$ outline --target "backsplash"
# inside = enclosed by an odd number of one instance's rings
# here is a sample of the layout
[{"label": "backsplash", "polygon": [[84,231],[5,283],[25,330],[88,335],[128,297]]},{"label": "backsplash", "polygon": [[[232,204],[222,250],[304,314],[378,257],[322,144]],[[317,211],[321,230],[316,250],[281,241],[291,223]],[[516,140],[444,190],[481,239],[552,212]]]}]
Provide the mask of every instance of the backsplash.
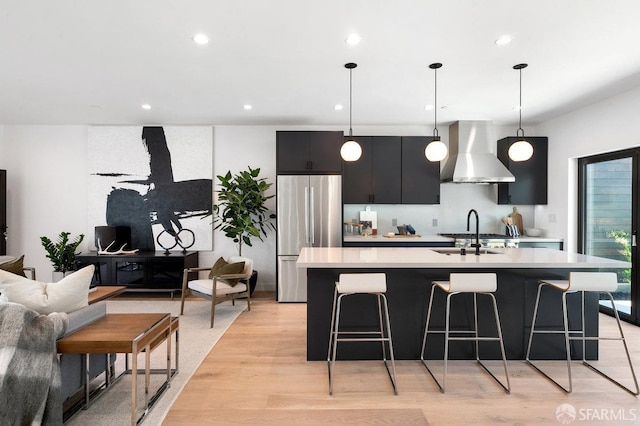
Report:
[{"label": "backsplash", "polygon": [[[431,235],[450,232],[466,232],[467,215],[470,209],[475,209],[479,216],[479,229],[481,233],[491,233],[506,234],[505,226],[500,220],[512,212],[514,206],[497,204],[497,185],[485,184],[458,184],[448,183],[441,185],[440,205],[406,205],[370,204],[370,209],[377,213],[378,234],[384,234],[390,232],[397,232],[397,228],[392,225],[392,220],[397,219],[397,225],[410,224],[414,227],[417,233],[423,235]],[[359,212],[365,210],[366,205],[354,204],[343,205],[344,222],[349,222],[359,218]],[[522,215],[524,228],[534,228],[534,206],[525,206],[517,205],[518,212]],[[475,218],[471,224],[471,229],[475,230]]]}]

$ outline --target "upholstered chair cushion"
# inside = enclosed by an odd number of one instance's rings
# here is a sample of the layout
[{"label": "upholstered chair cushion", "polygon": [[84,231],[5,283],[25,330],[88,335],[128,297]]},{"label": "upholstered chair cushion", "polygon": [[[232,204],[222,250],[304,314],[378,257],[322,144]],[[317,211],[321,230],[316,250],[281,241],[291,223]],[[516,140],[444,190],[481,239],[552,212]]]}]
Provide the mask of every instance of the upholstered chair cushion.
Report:
[{"label": "upholstered chair cushion", "polygon": [[[232,286],[225,282],[221,280],[216,280],[216,295],[224,295],[233,293],[237,293],[241,292],[246,291],[247,287],[245,283],[237,283]],[[199,279],[197,280],[189,281],[188,284],[189,289],[211,296],[213,291],[213,279]]]}]

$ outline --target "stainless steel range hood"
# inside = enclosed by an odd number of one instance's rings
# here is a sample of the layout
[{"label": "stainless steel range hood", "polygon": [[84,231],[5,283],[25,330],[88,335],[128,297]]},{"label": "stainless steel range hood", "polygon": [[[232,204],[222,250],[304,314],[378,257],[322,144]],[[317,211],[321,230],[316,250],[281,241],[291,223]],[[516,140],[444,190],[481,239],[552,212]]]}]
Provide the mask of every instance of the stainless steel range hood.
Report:
[{"label": "stainless steel range hood", "polygon": [[496,148],[496,141],[492,121],[458,121],[449,126],[449,156],[441,172],[441,181],[457,183],[485,183],[514,182],[516,177],[500,162],[494,153]]}]

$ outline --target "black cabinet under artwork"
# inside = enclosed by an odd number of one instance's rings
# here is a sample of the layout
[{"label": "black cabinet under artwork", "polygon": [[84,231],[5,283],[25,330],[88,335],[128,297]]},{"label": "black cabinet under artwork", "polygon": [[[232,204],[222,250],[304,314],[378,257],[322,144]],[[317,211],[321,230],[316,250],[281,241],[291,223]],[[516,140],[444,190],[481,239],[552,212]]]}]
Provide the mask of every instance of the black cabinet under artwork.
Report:
[{"label": "black cabinet under artwork", "polygon": [[[93,263],[96,268],[92,282],[92,286],[97,285],[119,285],[126,286],[128,290],[139,290],[154,291],[165,290],[169,291],[181,289],[183,270],[187,268],[198,267],[198,251],[164,253],[160,251],[146,251],[130,255],[100,255],[95,252],[75,256],[82,267]],[[191,278],[195,279],[195,274]]]}]

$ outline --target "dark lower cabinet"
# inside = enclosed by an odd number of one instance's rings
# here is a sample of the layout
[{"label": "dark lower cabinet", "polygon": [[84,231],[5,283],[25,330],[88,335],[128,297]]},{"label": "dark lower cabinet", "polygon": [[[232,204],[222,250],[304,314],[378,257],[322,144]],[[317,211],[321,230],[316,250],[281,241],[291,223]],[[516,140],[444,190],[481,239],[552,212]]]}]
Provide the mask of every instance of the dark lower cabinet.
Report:
[{"label": "dark lower cabinet", "polygon": [[342,160],[340,154],[344,133],[340,131],[276,131],[276,147],[277,153],[276,166],[278,174],[340,174],[342,170]]},{"label": "dark lower cabinet", "polygon": [[533,155],[528,161],[516,162],[511,160],[508,155],[508,148],[517,140],[516,137],[508,137],[499,140],[497,143],[497,154],[498,158],[511,172],[515,177],[515,183],[498,183],[498,204],[528,205],[547,204],[548,158],[548,137],[529,137],[525,138],[533,145]]},{"label": "dark lower cabinet", "polygon": [[408,137],[402,137],[401,145],[402,149],[402,189],[401,204],[440,204],[440,162],[432,162],[426,159],[424,152],[426,147],[434,138],[423,136],[412,136]]},{"label": "dark lower cabinet", "polygon": [[[119,285],[126,286],[128,290],[143,290],[152,291],[181,289],[183,270],[187,268],[198,267],[198,251],[183,252],[171,252],[167,255],[160,251],[152,251],[150,252],[141,252],[131,255],[99,255],[95,252],[87,254],[81,254],[75,257],[82,267],[93,263],[96,268],[91,285]],[[196,274],[193,274],[192,279],[196,279]]]},{"label": "dark lower cabinet", "polygon": [[401,138],[393,136],[368,136],[366,137],[353,137],[362,146],[362,157],[356,162],[343,162],[343,203],[348,204],[399,204],[401,200]]}]

